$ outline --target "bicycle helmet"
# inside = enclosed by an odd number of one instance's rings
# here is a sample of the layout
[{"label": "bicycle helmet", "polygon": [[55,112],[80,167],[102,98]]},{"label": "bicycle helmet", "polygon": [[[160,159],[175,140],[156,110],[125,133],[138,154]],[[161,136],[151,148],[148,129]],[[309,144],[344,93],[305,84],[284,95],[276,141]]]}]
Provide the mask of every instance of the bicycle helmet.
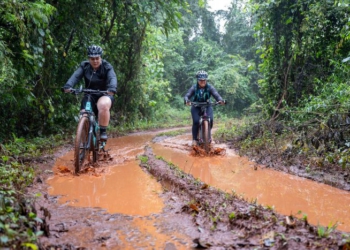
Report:
[{"label": "bicycle helmet", "polygon": [[102,55],[103,51],[101,47],[100,46],[92,45],[88,47],[87,51],[88,57],[98,57]]},{"label": "bicycle helmet", "polygon": [[197,80],[206,80],[208,77],[208,75],[206,71],[201,70],[197,72],[196,75]]}]

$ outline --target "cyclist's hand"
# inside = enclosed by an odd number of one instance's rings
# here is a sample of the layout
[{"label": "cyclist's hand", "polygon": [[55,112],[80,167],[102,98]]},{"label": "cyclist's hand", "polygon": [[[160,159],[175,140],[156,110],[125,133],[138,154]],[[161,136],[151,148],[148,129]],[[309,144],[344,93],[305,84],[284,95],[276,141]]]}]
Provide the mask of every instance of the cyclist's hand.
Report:
[{"label": "cyclist's hand", "polygon": [[225,105],[226,103],[226,102],[222,100],[222,101],[217,102],[221,105]]},{"label": "cyclist's hand", "polygon": [[107,95],[112,96],[115,94],[112,92],[107,92]]},{"label": "cyclist's hand", "polygon": [[67,93],[71,93],[72,91],[72,89],[70,88],[64,88],[64,92]]},{"label": "cyclist's hand", "polygon": [[188,106],[191,106],[191,102],[186,102],[187,107]]}]

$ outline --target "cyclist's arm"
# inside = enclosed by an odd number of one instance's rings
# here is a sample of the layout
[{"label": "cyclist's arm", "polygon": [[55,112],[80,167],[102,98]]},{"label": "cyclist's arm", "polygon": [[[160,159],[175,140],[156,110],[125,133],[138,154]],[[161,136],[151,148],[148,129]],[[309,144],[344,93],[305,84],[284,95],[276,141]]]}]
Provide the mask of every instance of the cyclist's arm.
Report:
[{"label": "cyclist's arm", "polygon": [[184,97],[184,100],[185,104],[190,104],[191,102],[190,100],[193,95],[194,95],[195,91],[195,87],[193,85],[188,91]]},{"label": "cyclist's arm", "polygon": [[83,77],[83,68],[80,66],[72,75],[68,80],[64,86],[65,92],[70,92],[65,90],[68,90],[74,87],[76,83],[78,83]]},{"label": "cyclist's arm", "polygon": [[215,100],[221,104],[225,103],[224,102],[224,100],[217,91],[212,85],[210,85],[210,89],[209,90],[211,94],[214,98]]},{"label": "cyclist's arm", "polygon": [[105,61],[105,65],[107,72],[107,90],[109,95],[112,95],[116,93],[117,87],[117,77],[115,72],[111,64]]}]

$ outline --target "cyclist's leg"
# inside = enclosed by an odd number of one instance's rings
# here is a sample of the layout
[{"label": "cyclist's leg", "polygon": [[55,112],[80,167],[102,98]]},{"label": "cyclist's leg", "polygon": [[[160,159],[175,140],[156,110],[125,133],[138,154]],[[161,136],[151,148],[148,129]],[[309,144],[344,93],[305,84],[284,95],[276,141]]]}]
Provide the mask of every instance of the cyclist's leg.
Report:
[{"label": "cyclist's leg", "polygon": [[191,106],[192,123],[192,137],[193,141],[198,141],[198,133],[199,129],[200,113],[201,109],[198,107]]},{"label": "cyclist's leg", "polygon": [[98,116],[99,123],[101,136],[101,139],[107,139],[107,137],[106,130],[109,124],[110,118],[110,110],[112,106],[114,101],[114,97],[112,96],[101,96],[98,100],[97,102]]},{"label": "cyclist's leg", "polygon": [[98,113],[99,121],[99,125],[107,127],[109,125],[110,115],[110,110],[112,106],[114,101],[114,97],[112,96],[102,96],[98,99],[97,104]]}]

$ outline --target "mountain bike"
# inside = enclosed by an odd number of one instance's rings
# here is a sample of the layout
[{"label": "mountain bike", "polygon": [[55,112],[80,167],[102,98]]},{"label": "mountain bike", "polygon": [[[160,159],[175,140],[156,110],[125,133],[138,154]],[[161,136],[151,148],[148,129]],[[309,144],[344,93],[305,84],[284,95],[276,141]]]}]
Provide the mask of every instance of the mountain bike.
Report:
[{"label": "mountain bike", "polygon": [[[211,121],[209,116],[207,113],[207,108],[211,106],[221,105],[220,104],[219,102],[213,102],[207,101],[209,102],[191,102],[191,106],[197,107],[201,108],[199,125],[199,129],[197,138],[200,146],[201,144],[207,154],[210,152],[211,134],[211,130],[210,125]],[[226,100],[224,100],[224,104],[226,104]]]},{"label": "mountain bike", "polygon": [[91,159],[92,154],[92,161],[95,162],[98,160],[98,154],[101,152],[106,152],[105,149],[106,141],[100,140],[98,132],[99,128],[98,122],[92,108],[91,99],[91,94],[107,94],[107,91],[94,90],[90,89],[71,89],[70,92],[76,95],[83,94],[87,96],[87,100],[84,111],[80,111],[80,118],[78,123],[74,145],[74,173],[78,174],[86,162]]}]

